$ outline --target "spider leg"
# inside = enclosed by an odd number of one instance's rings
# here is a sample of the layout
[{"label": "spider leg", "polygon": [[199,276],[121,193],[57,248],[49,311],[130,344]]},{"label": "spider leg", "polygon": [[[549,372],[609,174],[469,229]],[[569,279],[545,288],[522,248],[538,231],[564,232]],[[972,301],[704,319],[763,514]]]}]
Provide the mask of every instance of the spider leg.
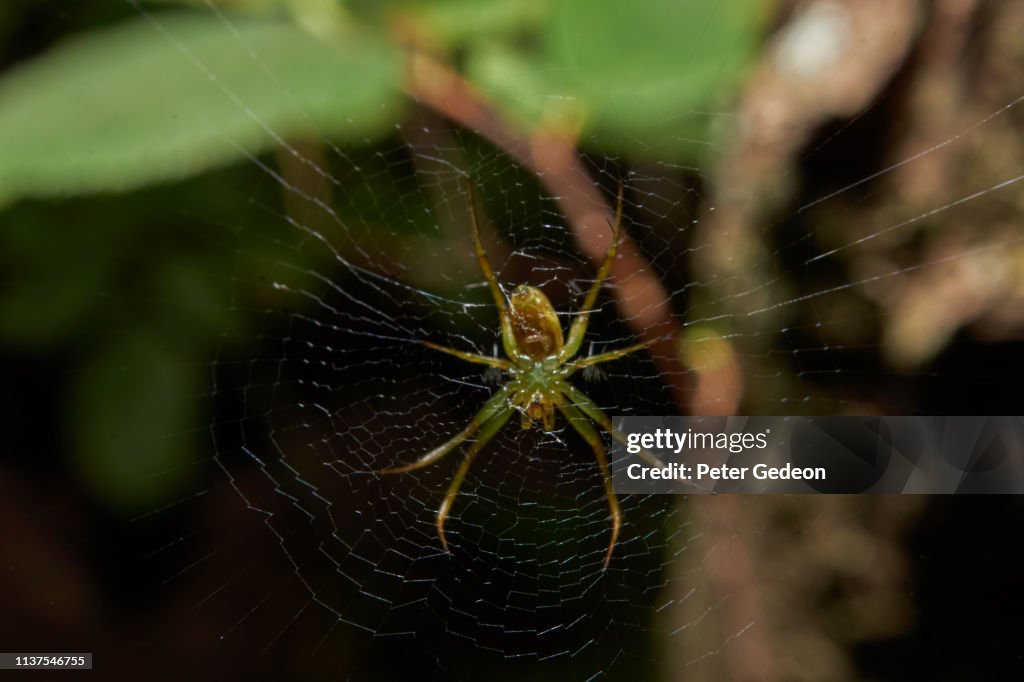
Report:
[{"label": "spider leg", "polygon": [[510,358],[516,358],[521,355],[516,342],[505,297],[498,284],[481,239],[478,219],[474,201],[472,181],[467,179],[467,202],[469,209],[476,254],[479,266],[487,281],[499,313],[504,350]]},{"label": "spider leg", "polygon": [[568,399],[572,406],[582,412],[588,417],[610,433],[612,432],[612,421],[587,395],[567,382],[563,381],[559,381],[554,387],[559,391]]},{"label": "spider leg", "polygon": [[[571,401],[573,406],[599,425],[616,440],[624,445],[629,445],[624,435],[620,432],[614,429],[612,421],[590,398],[567,382],[557,383],[556,388]],[[651,468],[664,468],[665,464],[655,455],[645,448],[641,448],[636,454],[641,459]],[[681,481],[684,485],[706,493],[715,494],[713,491],[691,481]]]},{"label": "spider leg", "polygon": [[496,434],[509,419],[513,411],[511,407],[506,405],[481,426],[479,436],[467,450],[462,462],[452,480],[437,513],[436,524],[438,534],[445,552],[449,551],[444,531],[444,524],[462,483],[476,456],[480,451]]},{"label": "spider leg", "polygon": [[411,463],[383,469],[378,473],[387,474],[403,473],[426,467],[436,462],[472,435],[485,424],[490,422],[493,418],[504,410],[508,410],[508,393],[506,388],[502,388],[489,399],[474,416],[464,429],[444,443],[423,455],[418,459]]},{"label": "spider leg", "polygon": [[600,290],[609,274],[617,252],[621,234],[621,227],[623,196],[623,186],[620,180],[618,192],[615,223],[612,227],[613,233],[610,245],[593,283],[584,300],[582,307],[571,325],[567,342],[559,354],[559,359],[563,362],[577,353],[582,344],[588,323],[590,314]]},{"label": "spider leg", "polygon": [[649,346],[649,342],[642,342],[619,349],[571,361],[565,365],[573,371],[583,368],[610,361],[625,356]]},{"label": "spider leg", "polygon": [[[626,444],[623,435],[614,429],[612,421],[588,396],[567,382],[559,382],[556,387],[571,402],[572,406],[598,424],[614,438],[620,442]],[[656,456],[645,449],[638,454],[649,466],[660,468],[666,466]]]},{"label": "spider leg", "polygon": [[466,361],[479,364],[484,364],[504,370],[511,368],[511,363],[507,360],[469,352],[461,351],[425,340],[422,340],[418,342],[427,347],[459,358]]},{"label": "spider leg", "polygon": [[582,412],[562,397],[557,404],[558,408],[571,426],[583,437],[593,450],[603,479],[612,521],[612,534],[607,553],[602,567],[607,570],[618,537],[621,525],[621,512],[618,501],[613,489],[612,482],[604,446],[598,433],[593,427]]}]

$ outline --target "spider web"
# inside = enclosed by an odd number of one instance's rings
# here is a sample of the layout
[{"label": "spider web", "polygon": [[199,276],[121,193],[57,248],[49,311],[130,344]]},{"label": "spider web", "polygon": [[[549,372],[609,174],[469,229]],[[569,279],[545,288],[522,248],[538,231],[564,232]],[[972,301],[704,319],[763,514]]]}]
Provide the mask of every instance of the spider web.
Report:
[{"label": "spider web", "polygon": [[[476,460],[445,529],[452,554],[444,554],[437,536],[434,512],[460,458],[458,452],[426,470],[384,477],[379,469],[411,461],[459,432],[496,388],[494,378],[480,368],[418,345],[420,338],[483,354],[495,353],[498,317],[472,251],[464,175],[476,180],[492,263],[502,283],[529,281],[552,296],[566,326],[593,277],[590,263],[572,251],[563,219],[538,183],[476,137],[441,123],[420,126],[416,142],[376,150],[360,159],[335,148],[331,168],[336,204],[345,206],[348,186],[371,187],[371,211],[357,218],[369,227],[349,227],[342,218],[316,231],[283,215],[281,232],[260,236],[276,246],[257,280],[239,284],[266,306],[262,311],[240,297],[235,303],[260,319],[258,336],[246,340],[242,358],[227,353],[214,364],[214,400],[246,406],[236,420],[219,416],[215,426],[217,459],[249,506],[260,510],[315,602],[345,624],[373,633],[432,642],[439,652],[451,636],[511,659],[593,658],[594,672],[606,667],[610,649],[626,655],[625,641],[642,650],[654,602],[665,583],[664,566],[695,531],[671,498],[622,499],[627,525],[615,549],[616,567],[601,571],[611,531],[602,480],[589,448],[561,422],[554,432],[522,431],[514,418]],[[611,413],[653,414],[673,411],[672,399],[649,358],[637,357],[614,362],[583,388]],[[634,341],[605,296],[587,341],[597,352]],[[609,161],[591,167],[607,183],[612,201],[619,169]],[[240,478],[255,466],[262,476]]]},{"label": "spider web", "polygon": [[[641,674],[657,668],[666,648],[696,666],[748,634],[749,621],[703,638],[696,636],[731,594],[697,595],[702,562],[692,547],[704,531],[683,499],[623,496],[623,528],[609,570],[601,569],[611,530],[602,482],[589,448],[560,420],[554,433],[519,429],[514,418],[478,457],[453,506],[446,530],[451,553],[441,551],[434,515],[460,457],[458,449],[432,468],[386,477],[378,470],[411,461],[458,433],[496,388],[494,377],[474,366],[418,345],[422,339],[488,355],[498,352],[497,315],[473,252],[464,179],[473,178],[486,249],[503,288],[526,282],[546,291],[567,327],[594,277],[594,262],[582,254],[561,202],[543,181],[491,142],[419,105],[385,139],[345,148],[326,140],[288,146],[274,159],[250,158],[263,177],[251,200],[274,218],[240,230],[229,306],[247,321],[224,339],[209,369],[213,460],[249,510],[260,529],[241,533],[259,559],[280,564],[251,573],[247,562],[229,566],[200,605],[228,599],[238,620],[219,627],[218,636],[252,641],[264,654],[292,634],[307,652],[325,652],[341,642],[364,641],[400,661],[346,654],[361,662],[347,672],[358,680],[383,671],[409,673],[424,656],[433,669],[464,678],[482,662],[505,661],[508,676],[537,661],[582,676]],[[602,291],[582,352],[597,353],[636,342],[641,314],[622,314],[631,279],[653,272],[665,288],[671,321],[707,361],[668,372],[646,351],[602,366],[602,373],[573,380],[609,414],[657,415],[681,412],[679,391],[704,408],[741,399],[744,413],[941,412],[960,391],[975,392],[979,411],[1003,398],[1009,379],[971,357],[975,342],[952,331],[943,358],[896,371],[884,361],[881,338],[899,307],[886,307],[890,281],[927,286],[919,275],[972,263],[989,253],[1021,248],[1019,225],[990,239],[955,240],[934,251],[922,224],[998,213],[1021,179],[1019,158],[994,172],[969,174],[961,195],[933,198],[855,230],[845,223],[909,165],[936,160],[947,147],[970,144],[1007,119],[1020,120],[1021,99],[1010,97],[899,159],[884,159],[876,169],[853,165],[760,219],[754,231],[737,236],[758,244],[723,257],[721,233],[740,223],[716,218],[741,201],[710,189],[723,175],[657,160],[639,163],[600,154],[601,138],[589,139],[580,161],[584,181],[611,207],[619,181],[625,188],[624,228],[647,262],[646,271],[626,274]],[[856,117],[825,131],[803,161],[806,172],[843,166],[872,128]],[[704,377],[735,387],[728,395],[700,393]],[[258,50],[240,43],[238,57],[261,69]],[[860,116],[887,105],[884,96]],[[823,237],[820,224],[840,225]]]}]

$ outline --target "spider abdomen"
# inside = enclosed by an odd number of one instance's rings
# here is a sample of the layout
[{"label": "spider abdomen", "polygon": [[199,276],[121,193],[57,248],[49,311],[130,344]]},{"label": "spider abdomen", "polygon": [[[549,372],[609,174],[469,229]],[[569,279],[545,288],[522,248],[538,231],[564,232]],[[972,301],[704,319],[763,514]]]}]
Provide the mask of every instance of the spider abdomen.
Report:
[{"label": "spider abdomen", "polygon": [[558,353],[564,345],[563,330],[552,305],[546,295],[537,288],[520,284],[509,297],[511,325],[519,350],[535,360],[541,360]]}]

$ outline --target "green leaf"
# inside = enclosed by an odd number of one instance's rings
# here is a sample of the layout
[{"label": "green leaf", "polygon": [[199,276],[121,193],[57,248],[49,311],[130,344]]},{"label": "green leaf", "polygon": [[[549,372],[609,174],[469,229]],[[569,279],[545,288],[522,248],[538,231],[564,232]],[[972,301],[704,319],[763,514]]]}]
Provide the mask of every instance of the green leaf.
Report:
[{"label": "green leaf", "polygon": [[567,73],[566,83],[574,85],[603,116],[620,124],[640,125],[657,123],[707,101],[720,89],[735,85],[754,48],[761,15],[754,0],[732,0],[710,3],[700,0],[651,0],[640,3],[625,3],[615,0],[569,0],[555,4],[547,41],[550,60]]},{"label": "green leaf", "polygon": [[436,49],[453,49],[467,42],[491,44],[504,39],[515,40],[528,33],[536,33],[544,30],[544,22],[550,9],[550,0],[431,0],[427,2],[406,2],[401,4],[403,17],[416,27],[417,35]]},{"label": "green leaf", "polygon": [[604,152],[617,149],[638,155],[653,150],[663,159],[673,154],[691,160],[707,143],[713,118],[706,112],[729,109],[729,102],[756,50],[764,17],[763,4],[752,0],[725,0],[711,3],[700,0],[649,0],[632,4],[618,0],[562,0],[552,4],[551,16],[536,45],[478,45],[467,57],[468,74],[514,118],[535,125],[574,127],[574,121],[583,121],[585,132],[597,134]]},{"label": "green leaf", "polygon": [[22,196],[53,196],[125,190],[160,181],[182,178],[267,149],[276,142],[301,135],[327,135],[339,140],[359,140],[384,130],[397,114],[399,60],[387,43],[364,34],[348,34],[342,44],[329,44],[316,39],[286,20],[238,16],[222,20],[212,15],[177,12],[159,14],[75,39],[0,79],[0,205]]}]

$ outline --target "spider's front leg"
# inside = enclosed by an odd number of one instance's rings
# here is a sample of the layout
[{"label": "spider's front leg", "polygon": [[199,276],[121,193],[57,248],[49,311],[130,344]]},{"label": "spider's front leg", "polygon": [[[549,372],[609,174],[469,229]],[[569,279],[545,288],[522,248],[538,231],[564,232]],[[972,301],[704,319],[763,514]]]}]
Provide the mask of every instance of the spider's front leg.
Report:
[{"label": "spider's front leg", "polygon": [[[563,381],[557,385],[557,389],[577,408],[611,435],[613,439],[625,446],[632,446],[621,432],[615,430],[611,419],[585,394],[567,382]],[[650,467],[657,469],[664,468],[665,464],[655,455],[643,447],[635,454]],[[713,490],[704,487],[694,481],[682,481],[683,485],[704,493],[715,494]]]},{"label": "spider's front leg", "polygon": [[[572,404],[576,408],[600,426],[614,438],[625,445],[628,445],[621,433],[615,430],[611,418],[602,410],[585,394],[567,382],[563,381],[558,384],[557,388]],[[654,468],[661,468],[665,466],[657,457],[642,447],[637,454],[642,459],[650,466]]]},{"label": "spider's front leg", "polygon": [[383,469],[378,473],[387,474],[403,473],[426,467],[436,462],[471,436],[485,424],[489,422],[503,411],[508,409],[508,390],[504,386],[490,398],[473,417],[465,428],[444,443],[423,455],[412,463]]},{"label": "spider's front leg", "polygon": [[481,426],[478,438],[468,449],[464,458],[450,484],[444,499],[437,512],[436,523],[438,534],[445,552],[449,551],[444,531],[444,524],[462,483],[476,456],[480,451],[497,433],[511,417],[513,410],[506,402],[506,405]]},{"label": "spider's front leg", "polygon": [[461,485],[472,464],[475,457],[509,419],[513,411],[508,398],[509,392],[507,387],[503,387],[490,398],[471,420],[464,429],[441,445],[425,454],[410,464],[383,469],[378,473],[387,474],[402,473],[426,467],[436,462],[474,434],[479,432],[478,437],[467,450],[466,454],[451,482],[437,513],[436,526],[444,551],[448,551],[444,528],[445,521]]},{"label": "spider's front leg", "polygon": [[569,402],[565,396],[560,396],[557,404],[558,408],[571,426],[576,430],[593,449],[603,480],[612,522],[612,534],[603,565],[603,569],[607,569],[621,528],[621,510],[612,485],[612,481],[605,450],[600,436],[582,412]]}]

